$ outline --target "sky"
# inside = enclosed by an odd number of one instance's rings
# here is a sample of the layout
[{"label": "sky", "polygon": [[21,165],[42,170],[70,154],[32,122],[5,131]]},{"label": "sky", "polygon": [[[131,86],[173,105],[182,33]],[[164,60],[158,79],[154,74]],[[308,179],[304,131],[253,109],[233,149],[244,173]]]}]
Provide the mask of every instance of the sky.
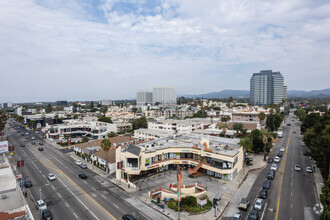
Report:
[{"label": "sky", "polygon": [[38,101],[124,99],[135,98],[137,90],[152,90],[153,86],[173,86],[178,94],[200,94],[228,89],[242,89],[249,90],[249,81],[253,73],[268,69],[281,72],[289,90],[314,90],[330,88],[330,1],[308,0],[233,0],[229,1],[207,0],[79,0],[0,0],[0,102],[33,102]]}]

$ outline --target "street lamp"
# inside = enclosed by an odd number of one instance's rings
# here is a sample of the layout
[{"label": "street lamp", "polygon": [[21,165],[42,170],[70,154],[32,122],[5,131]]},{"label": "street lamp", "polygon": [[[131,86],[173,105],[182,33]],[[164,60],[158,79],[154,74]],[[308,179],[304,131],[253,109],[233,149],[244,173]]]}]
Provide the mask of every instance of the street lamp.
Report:
[{"label": "street lamp", "polygon": [[47,186],[50,184],[46,184],[42,186],[41,186],[39,190],[40,196],[40,201],[42,196],[41,195],[42,190],[41,192],[42,187]]}]

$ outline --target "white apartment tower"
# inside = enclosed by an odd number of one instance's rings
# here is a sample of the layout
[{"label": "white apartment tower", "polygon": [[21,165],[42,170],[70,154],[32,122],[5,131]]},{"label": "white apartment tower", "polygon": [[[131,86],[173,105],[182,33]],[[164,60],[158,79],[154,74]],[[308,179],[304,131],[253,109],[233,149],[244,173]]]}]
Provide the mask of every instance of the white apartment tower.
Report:
[{"label": "white apartment tower", "polygon": [[150,104],[151,105],[153,101],[153,96],[152,92],[144,91],[138,91],[137,94],[136,103],[138,106],[142,106]]},{"label": "white apartment tower", "polygon": [[173,87],[174,86],[161,86],[157,87],[153,87],[153,104],[159,103],[163,106],[172,106],[176,105],[176,93]]}]

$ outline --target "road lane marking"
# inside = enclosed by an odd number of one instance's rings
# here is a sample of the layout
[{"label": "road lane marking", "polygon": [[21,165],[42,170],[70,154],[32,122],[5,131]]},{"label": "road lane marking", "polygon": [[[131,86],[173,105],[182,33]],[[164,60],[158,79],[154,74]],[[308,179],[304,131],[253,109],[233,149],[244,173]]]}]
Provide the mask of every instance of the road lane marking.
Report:
[{"label": "road lane marking", "polygon": [[138,212],[145,217],[147,219],[149,219],[146,215],[141,212]]},{"label": "road lane marking", "polygon": [[53,189],[54,191],[55,189],[55,188],[52,184],[51,186]]},{"label": "road lane marking", "polygon": [[[285,156],[284,162],[282,168],[283,166],[283,171],[281,175],[281,181],[280,188],[278,196],[278,199],[276,213],[275,220],[279,219],[278,218],[279,209],[281,196],[281,193],[283,181],[283,176],[284,176],[283,174],[285,170],[286,159],[288,154],[286,153]],[[290,132],[287,145],[286,147],[286,151],[287,153],[288,151],[288,149],[291,137],[291,129],[293,128],[290,128]]]},{"label": "road lane marking", "polygon": [[107,199],[107,197],[103,195],[101,195],[103,198]]},{"label": "road lane marking", "polygon": [[263,219],[264,213],[266,209],[267,205],[267,201],[264,207],[264,209],[261,216],[261,219]]},{"label": "road lane marking", "polygon": [[118,210],[119,208],[116,204],[113,204]]},{"label": "road lane marking", "polygon": [[78,219],[78,217],[73,211],[74,216]]},{"label": "road lane marking", "polygon": [[[114,220],[116,219],[102,206],[94,199],[88,194],[80,187],[70,178],[62,171],[53,163],[48,159],[47,159],[52,165],[58,169],[60,173],[61,173],[69,180],[82,192],[88,197],[98,206],[105,212]],[[74,196],[78,199],[76,196],[76,194],[75,196],[71,190],[70,190]],[[84,205],[87,209],[88,209],[88,208]],[[97,217],[93,214],[96,218],[97,218]],[[83,204],[82,201],[81,203]]]},{"label": "road lane marking", "polygon": [[96,190],[94,187],[91,187],[95,192]]},{"label": "road lane marking", "polygon": [[70,206],[65,202],[65,204],[68,208]]},{"label": "road lane marking", "polygon": [[57,193],[60,198],[62,198],[62,196],[58,193]]}]

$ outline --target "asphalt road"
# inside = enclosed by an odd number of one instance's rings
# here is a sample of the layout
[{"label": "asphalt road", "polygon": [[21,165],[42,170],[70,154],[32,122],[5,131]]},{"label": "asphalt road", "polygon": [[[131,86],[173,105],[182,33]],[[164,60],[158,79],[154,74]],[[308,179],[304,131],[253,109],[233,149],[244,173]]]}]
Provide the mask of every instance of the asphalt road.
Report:
[{"label": "asphalt road", "polygon": [[[87,169],[82,169],[78,166],[64,153],[44,142],[44,151],[38,151],[38,143],[42,140],[35,134],[31,134],[31,132],[24,129],[20,132],[28,132],[30,139],[25,139],[26,135],[22,136],[18,132],[15,124],[15,129],[12,127],[6,129],[9,141],[9,143],[15,145],[14,158],[16,160],[23,159],[25,164],[21,171],[24,179],[31,179],[33,183],[33,187],[29,188],[34,200],[39,200],[40,195],[39,191],[42,186],[41,196],[51,211],[55,219],[119,219],[125,214],[133,214],[139,219],[151,219],[142,210],[138,210],[129,203],[130,195],[116,186],[112,184],[105,186],[102,184],[102,180],[91,171]],[[58,178],[53,181],[49,181],[47,177],[48,173],[54,173]],[[84,172],[88,177],[86,180],[82,180],[77,175]],[[36,137],[36,144],[32,145],[31,136]],[[26,147],[21,147],[22,142]]]},{"label": "asphalt road", "polygon": [[[274,180],[272,180],[271,188],[268,190],[268,194],[263,205],[262,210],[258,212],[260,219],[291,220],[310,220],[319,218],[314,211],[314,208],[317,203],[316,191],[315,191],[313,175],[306,172],[306,167],[311,165],[309,157],[303,155],[303,148],[301,145],[303,137],[300,134],[300,122],[290,117],[291,118],[286,119],[283,129],[283,137],[279,138],[269,157],[274,158],[279,151],[281,147],[285,147],[285,151],[278,166]],[[268,163],[266,167],[261,171],[250,191],[248,197],[251,204],[247,212],[241,212],[243,219],[247,219],[248,215],[252,209],[265,180],[267,179],[267,174],[271,167],[271,163]],[[294,170],[294,165],[300,165],[303,169],[299,172]],[[291,126],[287,126],[290,122]]]}]

